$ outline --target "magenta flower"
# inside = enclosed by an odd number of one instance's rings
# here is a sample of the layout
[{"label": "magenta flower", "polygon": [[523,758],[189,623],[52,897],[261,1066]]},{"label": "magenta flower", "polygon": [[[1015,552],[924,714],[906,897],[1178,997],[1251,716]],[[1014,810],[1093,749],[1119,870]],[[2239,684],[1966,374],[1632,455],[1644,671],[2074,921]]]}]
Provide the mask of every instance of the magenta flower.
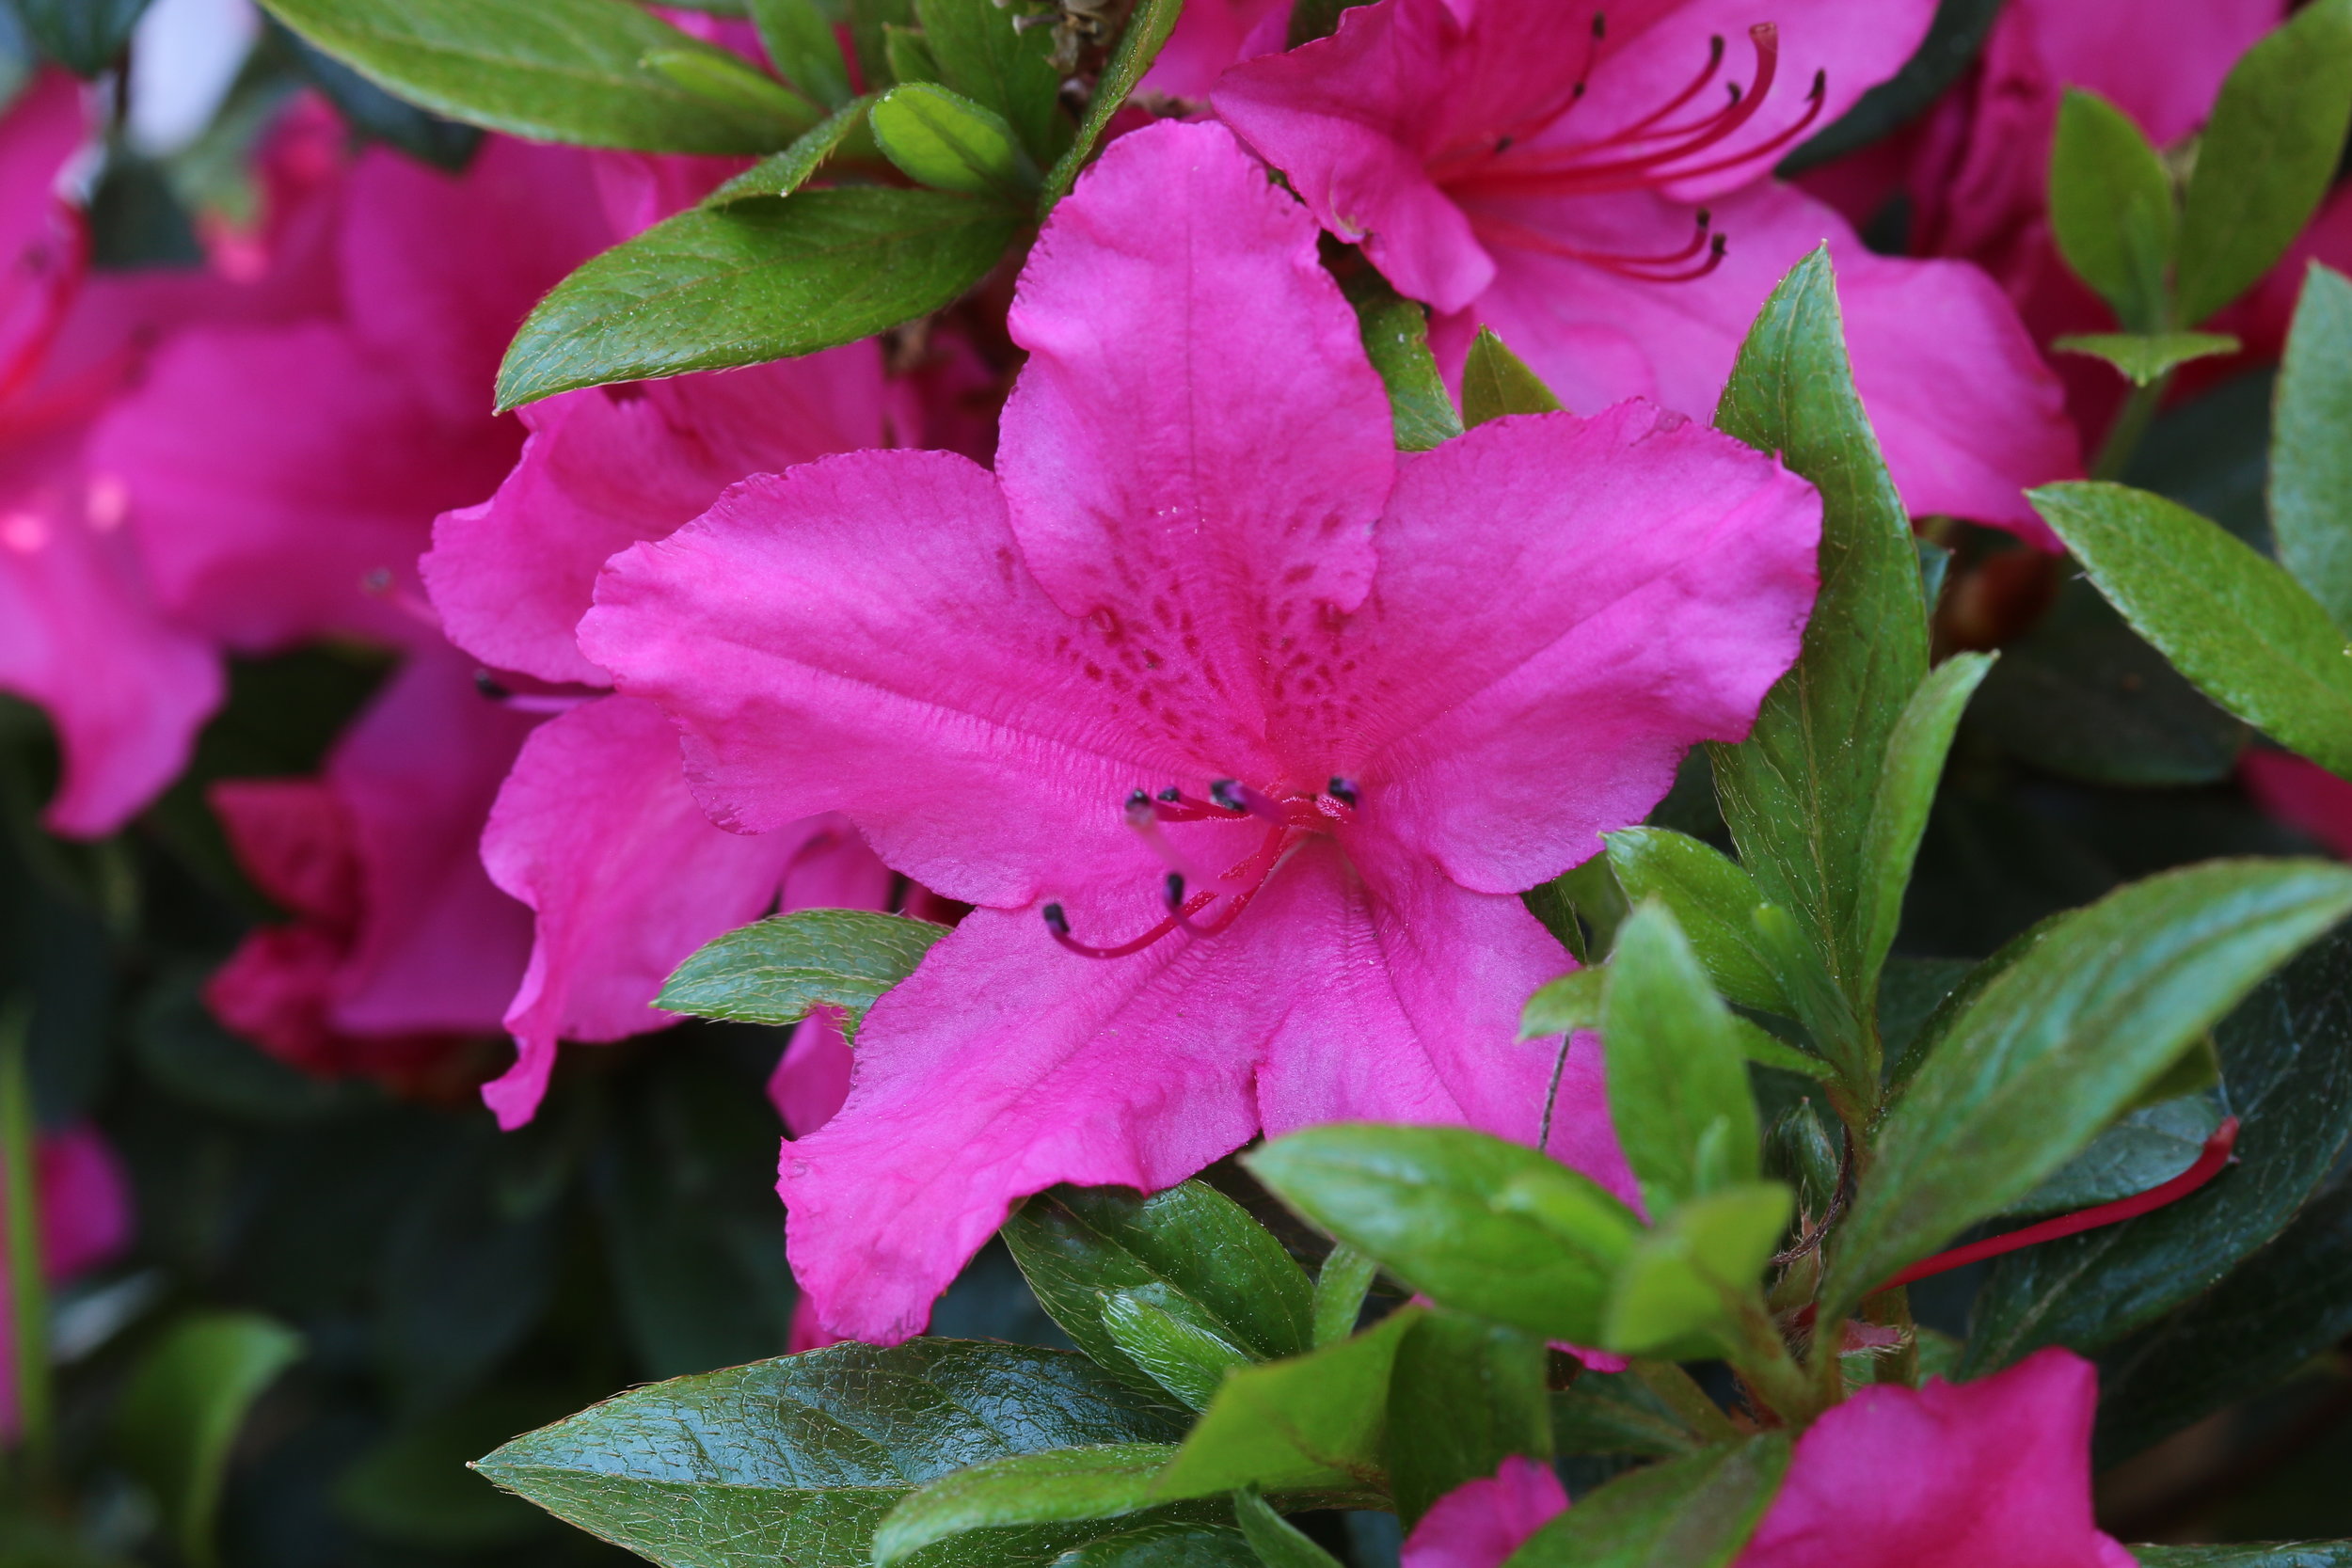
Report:
[{"label": "magenta flower", "polygon": [[1568,1498],[1555,1472],[1548,1465],[1520,1456],[1506,1457],[1494,1477],[1465,1482],[1430,1507],[1403,1544],[1402,1568],[1498,1568],[1549,1520],[1568,1507]]},{"label": "magenta flower", "polygon": [[1997,288],[1970,266],[1882,259],[1865,249],[1836,213],[1769,177],[1775,157],[1898,69],[1922,38],[1932,0],[1804,0],[1754,9],[1692,0],[1589,8],[1572,19],[1550,0],[1383,0],[1346,11],[1334,37],[1233,68],[1214,93],[1218,114],[1288,177],[1326,228],[1363,249],[1398,290],[1433,307],[1440,354],[1457,369],[1475,326],[1488,324],[1575,409],[1640,395],[1701,416],[1712,409],[1749,321],[1788,268],[1825,240],[1835,252],[1854,372],[1901,492],[1914,513],[1961,515],[2048,541],[2021,489],[2078,472],[2079,457],[2057,384]]},{"label": "magenta flower", "polygon": [[[696,793],[722,824],[757,833],[838,809],[893,867],[977,910],[866,1020],[841,1114],[787,1149],[782,1184],[795,1272],[826,1329],[875,1340],[903,1338],[1017,1198],[1059,1181],[1166,1187],[1252,1137],[1341,1117],[1466,1123],[1532,1141],[1551,1053],[1511,1043],[1525,995],[1570,962],[1515,895],[1597,851],[1598,832],[1643,817],[1694,739],[1742,736],[1765,690],[1793,658],[1814,593],[1819,498],[1771,458],[1653,407],[1498,421],[1399,467],[1386,399],[1347,306],[1317,262],[1313,223],[1219,127],[1161,123],[1120,138],[1054,214],[1025,270],[1009,325],[1031,356],[1006,411],[995,475],[950,453],[857,452],[742,484],[675,536],[617,556],[580,630],[584,652],[679,724]],[[1581,1168],[1623,1181],[1589,1049],[1573,1062],[1554,1145]]]}]

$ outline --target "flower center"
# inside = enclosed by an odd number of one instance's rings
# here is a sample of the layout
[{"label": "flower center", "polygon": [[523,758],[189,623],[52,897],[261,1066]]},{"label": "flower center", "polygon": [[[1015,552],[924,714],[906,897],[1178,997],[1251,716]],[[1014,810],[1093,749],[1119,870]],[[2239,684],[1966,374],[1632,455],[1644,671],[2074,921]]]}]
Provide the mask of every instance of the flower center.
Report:
[{"label": "flower center", "polygon": [[[1136,954],[1180,931],[1195,937],[1215,936],[1231,927],[1268,880],[1289,848],[1305,837],[1354,820],[1359,799],[1358,787],[1345,777],[1334,776],[1321,794],[1272,793],[1231,778],[1213,781],[1205,800],[1170,786],[1154,795],[1137,788],[1123,802],[1124,820],[1168,866],[1161,895],[1168,914],[1140,935],[1114,945],[1097,946],[1073,938],[1063,905],[1048,902],[1041,911],[1050,933],[1061,946],[1083,957],[1108,959]],[[1265,822],[1265,834],[1252,852],[1219,873],[1203,866],[1167,835],[1165,825],[1246,817]]]},{"label": "flower center", "polygon": [[[1713,151],[1756,119],[1775,87],[1780,54],[1775,24],[1757,24],[1748,33],[1756,61],[1748,85],[1722,82],[1723,102],[1704,113],[1692,107],[1707,99],[1724,64],[1725,45],[1721,35],[1710,39],[1707,61],[1689,84],[1643,119],[1604,136],[1584,140],[1534,141],[1561,123],[1582,99],[1606,27],[1605,16],[1596,14],[1582,66],[1563,100],[1489,139],[1442,154],[1431,166],[1431,177],[1459,201],[1475,205],[1480,199],[1603,195],[1645,190],[1771,159],[1808,131],[1825,103],[1826,72],[1816,71],[1801,118],[1747,150],[1724,154]],[[1708,276],[1721,263],[1727,243],[1701,207],[1687,243],[1676,249],[1646,254],[1616,252],[1571,244],[1490,212],[1475,214],[1479,232],[1495,241],[1581,261],[1641,281],[1682,281]]]}]

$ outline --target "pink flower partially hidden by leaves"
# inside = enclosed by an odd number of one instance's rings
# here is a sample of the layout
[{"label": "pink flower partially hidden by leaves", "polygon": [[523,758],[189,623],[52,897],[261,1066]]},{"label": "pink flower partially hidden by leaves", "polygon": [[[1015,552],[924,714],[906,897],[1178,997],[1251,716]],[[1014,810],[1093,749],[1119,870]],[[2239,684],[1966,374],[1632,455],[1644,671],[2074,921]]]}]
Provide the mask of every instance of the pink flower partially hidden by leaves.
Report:
[{"label": "pink flower partially hidden by leaves", "polygon": [[[79,1125],[39,1136],[35,1149],[35,1184],[38,1190],[43,1273],[50,1284],[66,1283],[110,1261],[128,1246],[134,1225],[128,1181],[115,1154],[94,1128]],[[0,1244],[0,1438],[13,1438],[18,1425],[7,1252]],[[7,1227],[4,1213],[0,1213],[0,1243],[5,1243]]]},{"label": "pink flower partially hidden by leaves", "polygon": [[[795,1273],[827,1329],[883,1342],[904,1338],[1019,1197],[1062,1181],[1162,1189],[1263,1132],[1344,1117],[1468,1124],[1533,1142],[1553,1052],[1513,1042],[1525,996],[1571,963],[1516,895],[1599,850],[1598,833],[1643,818],[1694,740],[1744,736],[1764,692],[1793,659],[1815,592],[1820,499],[1772,458],[1648,405],[1496,421],[1399,468],[1387,400],[1344,299],[1317,261],[1314,224],[1220,126],[1159,123],[1120,139],[1053,215],[1025,271],[1009,328],[1031,356],[1006,410],[995,474],[950,453],[857,452],[746,482],[674,536],[616,556],[580,634],[585,654],[678,723],[696,796],[723,825],[757,833],[839,810],[894,869],[976,909],[865,1022],[848,1103],[821,1130],[787,1147],[782,1181]],[[1554,1148],[1578,1167],[1625,1185],[1589,1043],[1572,1054]]]},{"label": "pink flower partially hidden by leaves", "polygon": [[1520,1456],[1506,1457],[1494,1477],[1465,1482],[1432,1505],[1403,1544],[1401,1568],[1498,1568],[1549,1520],[1568,1507],[1568,1497],[1549,1465]]},{"label": "pink flower partially hidden by leaves", "polygon": [[2296,754],[2257,747],[2244,752],[2238,766],[2239,782],[2255,804],[2270,816],[2313,837],[2339,858],[2352,859],[2352,781],[2347,781]]},{"label": "pink flower partially hidden by leaves", "polygon": [[1488,325],[1573,408],[1589,409],[1637,395],[1700,416],[1712,410],[1749,322],[1786,270],[1824,241],[1834,248],[1853,371],[1902,497],[1914,513],[1964,515],[2055,545],[2022,496],[2024,486],[2076,474],[2080,458],[2057,384],[1997,288],[1972,266],[1884,259],[1867,251],[1836,211],[1769,177],[1775,159],[1905,62],[1930,24],[1933,0],[1662,0],[1570,8],[1554,0],[1384,0],[1346,10],[1334,37],[1234,67],[1213,95],[1219,116],[1287,176],[1329,231],[1356,243],[1399,291],[1434,308],[1439,356],[1457,373],[1476,325]]}]

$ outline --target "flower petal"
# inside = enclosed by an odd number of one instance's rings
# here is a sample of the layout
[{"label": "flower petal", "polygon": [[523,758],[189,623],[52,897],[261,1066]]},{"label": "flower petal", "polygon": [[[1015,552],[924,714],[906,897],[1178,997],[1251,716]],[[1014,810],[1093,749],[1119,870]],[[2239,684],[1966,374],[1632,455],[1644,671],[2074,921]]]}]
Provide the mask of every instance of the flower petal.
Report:
[{"label": "flower petal", "polygon": [[1402,1545],[1402,1568],[1499,1568],[1544,1524],[1568,1506],[1568,1497],[1550,1465],[1516,1454],[1504,1460],[1494,1477],[1471,1481],[1454,1489],[1430,1507]]}]

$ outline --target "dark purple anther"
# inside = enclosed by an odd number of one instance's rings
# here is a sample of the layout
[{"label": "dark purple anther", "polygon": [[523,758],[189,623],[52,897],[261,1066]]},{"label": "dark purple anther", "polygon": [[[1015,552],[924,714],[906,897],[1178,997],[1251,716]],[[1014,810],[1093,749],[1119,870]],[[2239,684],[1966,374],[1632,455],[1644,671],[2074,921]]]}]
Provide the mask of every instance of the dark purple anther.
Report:
[{"label": "dark purple anther", "polygon": [[1328,780],[1327,792],[1330,797],[1352,809],[1358,806],[1359,799],[1358,787],[1353,781],[1339,775],[1334,775]]}]

